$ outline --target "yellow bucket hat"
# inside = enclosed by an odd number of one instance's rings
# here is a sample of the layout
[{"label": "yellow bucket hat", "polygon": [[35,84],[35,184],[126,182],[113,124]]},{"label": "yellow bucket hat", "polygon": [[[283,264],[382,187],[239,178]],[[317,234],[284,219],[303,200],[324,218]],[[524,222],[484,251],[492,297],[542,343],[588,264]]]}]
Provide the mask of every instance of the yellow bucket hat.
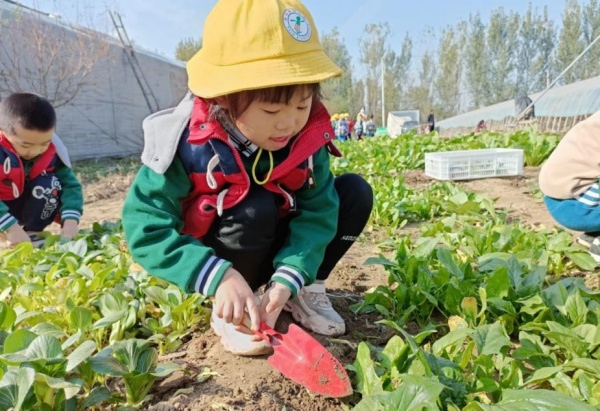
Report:
[{"label": "yellow bucket hat", "polygon": [[311,15],[299,0],[219,0],[206,19],[203,32],[202,47],[187,63],[188,83],[189,89],[197,96],[209,98],[225,95],[240,91],[286,85],[316,83],[341,74],[342,72],[325,53],[319,40],[317,30]]}]

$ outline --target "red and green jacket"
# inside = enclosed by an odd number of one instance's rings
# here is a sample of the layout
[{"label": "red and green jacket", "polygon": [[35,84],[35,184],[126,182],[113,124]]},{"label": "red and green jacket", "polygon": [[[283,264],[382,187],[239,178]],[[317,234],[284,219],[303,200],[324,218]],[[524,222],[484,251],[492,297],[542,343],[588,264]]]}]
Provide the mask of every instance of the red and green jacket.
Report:
[{"label": "red and green jacket", "polygon": [[61,196],[61,221],[69,219],[80,220],[83,206],[83,198],[81,186],[71,169],[64,164],[57,153],[54,144],[50,143],[48,149],[39,156],[31,160],[22,160],[9,141],[0,133],[0,232],[5,231],[19,221],[8,212],[8,206],[3,202],[17,199],[23,194],[26,180],[34,179],[43,173],[54,173],[60,182],[63,192]]},{"label": "red and green jacket", "polygon": [[[178,148],[165,172],[153,168],[153,160],[161,162],[160,158],[151,156],[147,157],[126,198],[123,211],[123,225],[130,250],[135,260],[152,274],[175,284],[188,292],[197,292],[213,296],[225,272],[232,264],[216,256],[212,249],[202,244],[201,239],[217,216],[220,208],[226,209],[243,201],[250,187],[250,171],[256,155],[242,156],[228,141],[226,132],[216,120],[209,121],[208,107],[202,99],[182,102],[178,108],[154,115],[144,122],[146,145],[153,146],[175,138]],[[334,136],[326,109],[320,104],[314,104],[307,124],[286,148],[273,152],[274,167],[269,180],[263,187],[281,195],[284,200],[280,211],[283,216],[292,205],[298,212],[290,222],[289,237],[273,261],[274,273],[271,280],[286,285],[294,296],[304,286],[313,282],[327,246],[336,233],[339,202],[333,183],[333,176],[329,168],[329,148],[336,156],[340,153],[330,143]],[[265,177],[269,168],[267,156],[261,156],[256,174],[261,179]],[[189,125],[179,136],[167,135],[181,129],[174,124],[183,124],[182,119],[187,115]],[[153,149],[155,153],[168,152],[173,143],[166,143],[167,147]],[[216,154],[218,158],[218,165],[212,168],[207,165]],[[226,187],[221,201],[216,200]],[[308,165],[312,156],[312,173]],[[308,184],[309,177],[314,179],[314,184]]]}]

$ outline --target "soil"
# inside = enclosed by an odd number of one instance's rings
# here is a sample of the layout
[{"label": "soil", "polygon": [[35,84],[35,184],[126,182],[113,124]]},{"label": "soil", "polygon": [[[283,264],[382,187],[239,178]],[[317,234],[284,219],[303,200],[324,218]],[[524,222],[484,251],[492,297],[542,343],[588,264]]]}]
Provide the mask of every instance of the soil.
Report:
[{"label": "soil", "polygon": [[[265,357],[249,358],[235,356],[223,350],[216,335],[209,329],[187,340],[178,352],[166,355],[163,359],[180,363],[188,369],[190,373],[176,373],[157,383],[152,393],[153,397],[145,409],[157,411],[178,410],[194,411],[215,410],[249,410],[326,411],[343,409],[344,404],[350,405],[356,402],[356,398],[330,399],[312,395],[306,390],[282,376],[270,366]],[[389,328],[374,324],[379,318],[374,315],[353,315],[348,306],[359,301],[367,289],[387,282],[387,275],[380,265],[364,265],[365,259],[385,253],[378,245],[385,238],[378,232],[366,232],[339,263],[326,283],[333,305],[346,321],[348,333],[334,340],[314,335],[324,346],[345,364],[351,364],[355,359],[357,343],[367,341],[375,345],[384,344],[393,334]],[[538,168],[526,168],[524,175],[518,177],[485,179],[459,182],[468,189],[497,199],[497,207],[507,209],[511,217],[536,225],[553,226],[554,222],[540,200],[536,200],[531,194],[537,187]],[[120,215],[122,205],[131,176],[111,178],[109,182],[94,183],[85,188],[86,204],[82,226],[87,227],[94,221],[116,220]],[[424,186],[433,182],[420,171],[411,171],[404,174],[406,184],[417,187]],[[275,328],[284,332],[292,319],[285,312]],[[197,374],[207,369],[216,374],[202,382],[198,381]],[[414,226],[404,228],[401,234],[418,235]]]}]

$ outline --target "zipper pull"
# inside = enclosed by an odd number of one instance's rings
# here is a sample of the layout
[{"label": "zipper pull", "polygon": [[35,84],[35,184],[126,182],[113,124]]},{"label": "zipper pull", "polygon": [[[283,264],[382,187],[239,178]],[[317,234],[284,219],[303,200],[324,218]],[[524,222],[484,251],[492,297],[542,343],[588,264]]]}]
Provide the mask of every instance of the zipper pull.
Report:
[{"label": "zipper pull", "polygon": [[313,188],[316,187],[316,182],[314,177],[314,173],[312,169],[309,169],[308,172],[308,186],[309,188]]},{"label": "zipper pull", "polygon": [[314,162],[313,157],[312,155],[308,157],[308,188],[312,188],[316,187],[316,182],[313,169],[314,167]]}]

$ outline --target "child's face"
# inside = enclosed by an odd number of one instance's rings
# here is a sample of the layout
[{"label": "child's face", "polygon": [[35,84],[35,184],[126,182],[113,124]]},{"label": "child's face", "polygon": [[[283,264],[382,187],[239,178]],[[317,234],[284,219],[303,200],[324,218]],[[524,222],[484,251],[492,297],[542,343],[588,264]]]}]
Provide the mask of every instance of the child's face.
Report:
[{"label": "child's face", "polygon": [[253,143],[262,148],[269,151],[276,151],[285,147],[289,142],[291,138],[301,131],[306,124],[308,120],[312,104],[312,96],[308,96],[299,89],[294,94],[288,104],[282,103],[272,103],[261,101],[253,101],[249,106],[236,120],[236,125],[241,132]]},{"label": "child's face", "polygon": [[54,128],[46,131],[33,130],[24,128],[18,124],[14,128],[15,133],[3,133],[6,138],[12,145],[20,157],[26,160],[30,160],[45,152],[48,148],[51,142],[54,132]]}]

